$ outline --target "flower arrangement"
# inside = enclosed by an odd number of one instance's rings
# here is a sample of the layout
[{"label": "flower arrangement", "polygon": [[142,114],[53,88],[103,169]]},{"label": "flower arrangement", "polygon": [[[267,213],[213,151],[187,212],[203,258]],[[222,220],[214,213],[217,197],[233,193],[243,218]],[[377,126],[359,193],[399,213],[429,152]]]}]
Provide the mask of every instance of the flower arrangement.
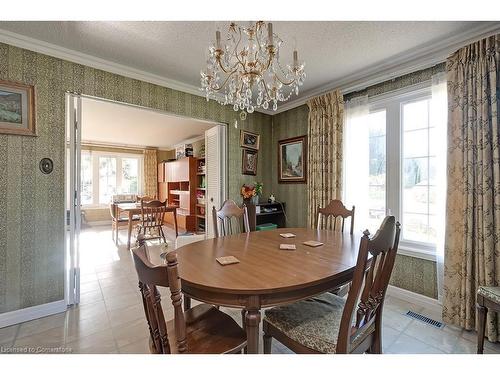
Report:
[{"label": "flower arrangement", "polygon": [[243,198],[244,199],[248,199],[252,198],[256,196],[260,196],[262,194],[263,184],[260,182],[256,182],[252,185],[248,185],[246,184],[242,185],[241,190],[240,188],[240,193]]}]

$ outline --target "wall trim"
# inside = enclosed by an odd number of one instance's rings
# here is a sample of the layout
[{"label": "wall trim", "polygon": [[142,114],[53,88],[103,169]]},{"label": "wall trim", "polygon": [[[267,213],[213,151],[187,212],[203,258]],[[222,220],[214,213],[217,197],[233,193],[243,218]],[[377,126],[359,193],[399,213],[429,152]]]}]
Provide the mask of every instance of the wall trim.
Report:
[{"label": "wall trim", "polygon": [[67,307],[65,300],[57,301],[35,306],[13,311],[11,311],[0,314],[0,328],[9,326],[36,319],[66,311]]},{"label": "wall trim", "polygon": [[500,32],[500,27],[498,22],[486,22],[476,27],[433,43],[428,43],[382,61],[378,64],[373,65],[369,68],[354,73],[338,80],[333,81],[308,91],[302,96],[298,98],[279,105],[277,111],[270,114],[277,114],[305,104],[311,98],[321,95],[338,88],[345,94],[352,92],[361,90],[373,85],[381,83],[413,72],[431,67],[445,61],[448,56],[460,48],[466,45]]},{"label": "wall trim", "polygon": [[[273,115],[295,108],[304,104],[311,98],[325,93],[339,87],[344,94],[355,91],[410,73],[433,66],[444,61],[451,53],[467,44],[500,32],[500,27],[497,21],[484,22],[476,27],[433,43],[428,43],[387,59],[367,69],[361,70],[338,80],[333,81],[308,91],[303,96],[279,105],[277,111],[259,109],[255,112]],[[204,96],[197,86],[192,85],[113,62],[16,33],[0,29],[0,42],[98,69],[166,87],[198,96]]]},{"label": "wall trim", "polygon": [[416,305],[421,306],[427,309],[436,310],[442,311],[442,306],[440,302],[436,299],[431,298],[408,290],[391,285],[389,285],[387,291],[387,295],[397,298]]}]

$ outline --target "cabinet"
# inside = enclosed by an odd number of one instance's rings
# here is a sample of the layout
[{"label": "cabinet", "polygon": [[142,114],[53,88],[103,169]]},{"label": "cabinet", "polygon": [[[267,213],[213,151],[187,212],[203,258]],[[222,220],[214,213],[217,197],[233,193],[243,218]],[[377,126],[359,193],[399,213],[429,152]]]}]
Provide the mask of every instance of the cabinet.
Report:
[{"label": "cabinet", "polygon": [[282,228],[286,227],[285,204],[284,202],[266,203],[263,202],[256,205],[252,204],[248,204],[247,208],[249,219],[249,225],[251,231],[255,231],[257,225],[268,223],[276,224],[278,228]]},{"label": "cabinet", "polygon": [[[196,158],[192,157],[188,157],[174,161],[160,163],[158,176],[160,177],[160,168],[162,171],[164,181],[158,183],[158,195],[161,201],[167,199],[169,205],[177,206],[177,219],[179,228],[189,232],[196,232],[196,162]],[[165,219],[167,223],[173,225],[173,214],[167,214]]]}]

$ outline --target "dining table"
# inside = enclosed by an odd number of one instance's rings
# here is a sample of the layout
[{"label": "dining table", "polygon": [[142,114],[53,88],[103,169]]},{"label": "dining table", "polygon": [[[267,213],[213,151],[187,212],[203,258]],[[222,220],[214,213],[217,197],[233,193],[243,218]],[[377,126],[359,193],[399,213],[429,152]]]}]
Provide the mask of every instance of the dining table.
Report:
[{"label": "dining table", "polygon": [[[215,305],[242,309],[243,325],[247,334],[247,353],[259,353],[259,333],[262,309],[306,299],[322,293],[330,291],[352,280],[357,259],[361,234],[342,233],[337,231],[299,228],[281,228],[276,230],[251,232],[204,240],[189,244],[176,249],[183,294],[195,300]],[[235,256],[239,263],[222,265],[217,261],[219,257]],[[295,250],[280,250],[280,244],[295,245]],[[307,241],[319,241],[322,245],[313,247],[303,244]],[[295,237],[285,239],[279,234],[290,233]]]},{"label": "dining table", "polygon": [[[131,244],[131,236],[133,224],[133,217],[141,214],[141,202],[131,202],[129,203],[117,203],[118,213],[119,216],[122,213],[126,213],[128,216],[128,226],[127,245],[127,249],[130,250]],[[172,212],[179,207],[173,205],[166,207],[166,212]]]}]

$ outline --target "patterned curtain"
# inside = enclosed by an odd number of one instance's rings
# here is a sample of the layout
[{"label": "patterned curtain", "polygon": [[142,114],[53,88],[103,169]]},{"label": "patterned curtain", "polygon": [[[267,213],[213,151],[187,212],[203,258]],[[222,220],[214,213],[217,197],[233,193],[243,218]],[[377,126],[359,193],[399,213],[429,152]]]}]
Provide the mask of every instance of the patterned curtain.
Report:
[{"label": "patterned curtain", "polygon": [[158,169],[157,156],[157,149],[144,149],[144,174],[145,188],[144,195],[150,197],[157,197],[157,173]]},{"label": "patterned curtain", "polygon": [[[500,285],[500,143],[498,114],[500,90],[500,35],[496,35],[472,44],[457,51],[447,60],[448,100],[448,174],[447,211],[445,248],[443,320],[466,329],[476,329],[475,305],[478,285],[495,286]],[[498,315],[489,312],[486,333],[491,342],[499,339]]]},{"label": "patterned curtain", "polygon": [[318,207],[324,207],[333,199],[340,199],[342,192],[342,148],[344,108],[343,98],[339,90],[312,99],[307,103],[309,108],[308,145],[308,227],[315,227],[317,211]]}]

